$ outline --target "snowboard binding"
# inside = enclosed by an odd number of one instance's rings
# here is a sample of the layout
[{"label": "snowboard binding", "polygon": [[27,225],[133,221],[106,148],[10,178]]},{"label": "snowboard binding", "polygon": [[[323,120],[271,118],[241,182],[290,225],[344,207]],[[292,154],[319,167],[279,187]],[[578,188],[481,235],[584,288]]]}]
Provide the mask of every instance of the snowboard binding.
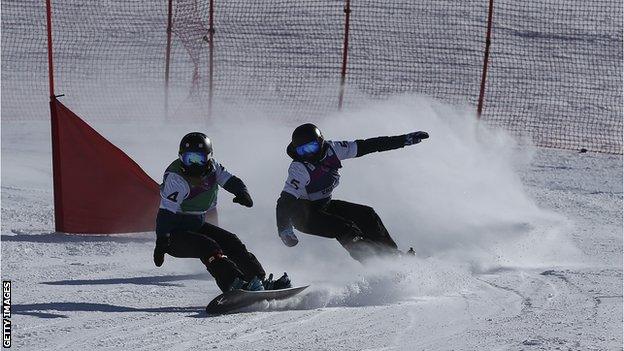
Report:
[{"label": "snowboard binding", "polygon": [[262,282],[265,290],[277,290],[291,288],[292,286],[290,279],[285,271],[284,273],[281,277],[276,280],[273,280],[273,275],[272,273]]}]

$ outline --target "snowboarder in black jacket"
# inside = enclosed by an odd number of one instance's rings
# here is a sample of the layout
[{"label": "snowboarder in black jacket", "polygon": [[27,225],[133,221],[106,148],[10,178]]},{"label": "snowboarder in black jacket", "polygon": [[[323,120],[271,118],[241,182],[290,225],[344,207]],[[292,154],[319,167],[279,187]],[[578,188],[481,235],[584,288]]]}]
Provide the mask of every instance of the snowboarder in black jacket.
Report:
[{"label": "snowboarder in black jacket", "polygon": [[289,167],[287,180],[278,200],[276,210],[278,233],[285,245],[291,247],[299,242],[293,231],[293,227],[304,233],[337,239],[353,258],[361,262],[372,256],[385,255],[397,255],[401,253],[374,209],[368,206],[332,199],[332,191],[338,186],[340,177],[339,170],[342,166],[341,160],[358,157],[371,153],[392,150],[415,144],[429,137],[428,133],[420,131],[398,136],[386,136],[354,141],[331,141],[325,140],[320,130],[313,124],[303,124],[294,130],[291,143],[287,147],[287,153],[293,160]]}]

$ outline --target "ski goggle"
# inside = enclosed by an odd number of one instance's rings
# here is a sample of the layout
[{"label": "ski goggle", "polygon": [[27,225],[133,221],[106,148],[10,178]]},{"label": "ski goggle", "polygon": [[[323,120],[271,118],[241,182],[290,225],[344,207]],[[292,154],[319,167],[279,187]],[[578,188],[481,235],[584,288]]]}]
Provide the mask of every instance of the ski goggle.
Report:
[{"label": "ski goggle", "polygon": [[187,166],[197,165],[201,166],[205,166],[208,162],[209,158],[207,154],[200,152],[185,152],[180,155],[180,159],[183,164]]},{"label": "ski goggle", "polygon": [[299,156],[303,156],[317,153],[320,149],[320,145],[318,141],[312,141],[305,144],[296,147],[296,152]]}]

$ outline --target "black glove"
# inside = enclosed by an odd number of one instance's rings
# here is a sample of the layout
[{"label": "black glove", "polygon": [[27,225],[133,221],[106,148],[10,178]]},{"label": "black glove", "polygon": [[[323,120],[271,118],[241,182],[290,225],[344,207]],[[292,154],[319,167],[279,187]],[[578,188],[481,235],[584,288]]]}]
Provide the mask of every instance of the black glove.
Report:
[{"label": "black glove", "polygon": [[429,138],[429,134],[426,132],[422,131],[418,131],[416,132],[410,133],[405,135],[405,144],[406,146],[415,144],[420,143],[422,139],[426,139]]},{"label": "black glove", "polygon": [[248,192],[241,192],[234,197],[233,202],[248,207],[252,207],[253,205],[253,201],[250,196]]},{"label": "black glove", "polygon": [[164,255],[166,251],[170,244],[170,234],[161,235],[157,236],[156,245],[153,255],[153,259],[156,266],[159,267],[164,263]]}]

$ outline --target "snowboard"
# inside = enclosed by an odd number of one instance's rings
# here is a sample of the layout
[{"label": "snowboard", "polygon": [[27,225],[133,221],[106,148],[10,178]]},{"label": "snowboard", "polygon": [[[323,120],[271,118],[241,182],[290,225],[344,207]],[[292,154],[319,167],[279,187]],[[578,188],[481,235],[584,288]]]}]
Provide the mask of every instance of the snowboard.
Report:
[{"label": "snowboard", "polygon": [[276,290],[251,291],[241,290],[239,289],[223,293],[215,298],[207,305],[206,310],[207,314],[221,314],[228,313],[243,307],[249,306],[257,302],[275,300],[281,300],[289,298],[296,295],[308,287],[310,285]]}]

